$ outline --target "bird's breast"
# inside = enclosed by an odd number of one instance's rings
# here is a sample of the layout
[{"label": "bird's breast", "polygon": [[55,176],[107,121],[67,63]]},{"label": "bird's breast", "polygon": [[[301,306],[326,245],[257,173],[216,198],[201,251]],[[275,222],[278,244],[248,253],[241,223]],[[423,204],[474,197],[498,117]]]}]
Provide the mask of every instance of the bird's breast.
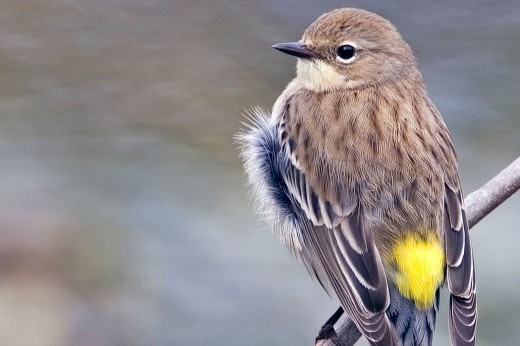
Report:
[{"label": "bird's breast", "polygon": [[360,203],[369,216],[369,221],[375,230],[382,223],[399,233],[401,229],[417,226],[437,227],[441,207],[447,154],[439,146],[434,135],[439,129],[427,105],[404,97],[386,97],[385,90],[369,90],[318,93],[299,88],[288,88],[279,101],[277,118],[280,124],[281,141],[297,167],[304,173],[310,184],[320,196],[332,203],[341,203],[342,195],[337,195],[338,190],[344,191]]}]

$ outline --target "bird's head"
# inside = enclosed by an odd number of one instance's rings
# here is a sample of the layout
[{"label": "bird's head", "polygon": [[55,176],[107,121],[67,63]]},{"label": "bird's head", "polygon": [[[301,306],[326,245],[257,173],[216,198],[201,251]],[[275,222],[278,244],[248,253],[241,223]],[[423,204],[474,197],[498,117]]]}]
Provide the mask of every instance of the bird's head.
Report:
[{"label": "bird's head", "polygon": [[301,41],[275,44],[274,48],[288,54],[298,57],[297,70],[297,79],[306,88],[318,92],[339,89],[355,89],[398,79],[408,72],[409,68],[416,70],[416,64],[415,59],[409,46],[389,21],[373,13],[363,10],[351,8],[342,8],[323,14],[306,29]]}]

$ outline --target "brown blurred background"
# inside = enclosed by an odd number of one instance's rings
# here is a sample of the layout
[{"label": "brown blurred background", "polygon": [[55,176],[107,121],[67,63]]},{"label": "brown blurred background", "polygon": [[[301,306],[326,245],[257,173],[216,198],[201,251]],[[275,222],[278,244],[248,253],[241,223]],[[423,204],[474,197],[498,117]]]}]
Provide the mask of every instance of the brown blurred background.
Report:
[{"label": "brown blurred background", "polygon": [[[269,108],[294,73],[294,60],[269,48],[273,43],[298,39],[305,28],[320,14],[336,7],[353,6],[373,10],[391,20],[414,48],[433,99],[449,125],[459,154],[463,184],[468,194],[520,155],[520,1],[441,1],[418,4],[414,1],[329,1],[323,4],[306,0],[245,2],[238,1],[120,0],[2,0],[0,18],[0,345],[310,345],[320,325],[337,306],[288,254],[251,212],[232,135],[239,130],[242,110],[258,105]],[[478,225],[472,232],[477,264],[480,304],[479,345],[520,345],[520,248],[520,198],[516,195]],[[444,298],[435,344],[447,345]]]}]

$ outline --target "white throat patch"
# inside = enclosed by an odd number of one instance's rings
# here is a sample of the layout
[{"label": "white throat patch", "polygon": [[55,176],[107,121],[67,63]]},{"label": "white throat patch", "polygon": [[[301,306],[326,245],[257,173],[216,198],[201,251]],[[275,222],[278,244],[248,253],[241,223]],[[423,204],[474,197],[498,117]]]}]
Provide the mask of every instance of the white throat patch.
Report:
[{"label": "white throat patch", "polygon": [[348,87],[349,85],[344,76],[337,72],[335,70],[332,66],[321,60],[314,60],[298,59],[297,64],[297,75],[296,80],[305,88],[317,92],[321,92],[335,89]]}]

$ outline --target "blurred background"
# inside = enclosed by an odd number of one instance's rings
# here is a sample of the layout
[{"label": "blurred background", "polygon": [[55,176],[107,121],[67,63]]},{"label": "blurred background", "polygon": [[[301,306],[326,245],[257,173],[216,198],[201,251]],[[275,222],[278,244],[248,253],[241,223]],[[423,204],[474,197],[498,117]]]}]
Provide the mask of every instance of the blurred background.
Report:
[{"label": "blurred background", "polygon": [[[239,159],[232,137],[241,127],[242,113],[256,104],[268,109],[294,74],[295,60],[270,48],[273,43],[296,40],[317,15],[337,7],[354,6],[372,10],[391,20],[415,50],[431,96],[450,128],[459,155],[462,180],[466,194],[477,188],[520,155],[520,1],[442,1],[418,3],[414,1],[266,1],[250,3],[239,1],[123,0],[2,0],[0,22],[0,345],[311,345],[320,326],[337,306],[307,275],[252,212]],[[480,223],[472,232],[477,268],[480,304],[479,345],[520,345],[520,250],[520,196],[516,195]],[[444,295],[435,345],[446,345],[446,300]]]}]

